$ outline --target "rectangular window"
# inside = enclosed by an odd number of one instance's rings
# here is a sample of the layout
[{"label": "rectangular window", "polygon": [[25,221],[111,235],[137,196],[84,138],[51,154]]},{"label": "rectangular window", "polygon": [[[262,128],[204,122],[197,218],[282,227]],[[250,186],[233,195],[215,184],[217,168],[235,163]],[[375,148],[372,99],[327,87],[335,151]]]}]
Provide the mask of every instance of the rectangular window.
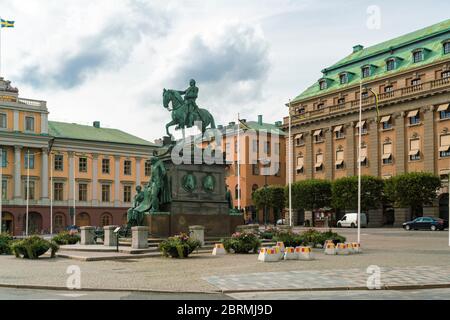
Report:
[{"label": "rectangular window", "polygon": [[414,139],[410,140],[410,149],[409,156],[411,161],[415,161],[420,160],[420,139]]},{"label": "rectangular window", "polygon": [[145,176],[148,177],[151,175],[151,162],[148,160],[146,160],[144,166]]},{"label": "rectangular window", "polygon": [[1,148],[0,149],[0,165],[2,168],[6,168],[7,166],[7,151],[5,149]]},{"label": "rectangular window", "polygon": [[79,158],[79,172],[87,172],[87,158]]},{"label": "rectangular window", "polygon": [[423,56],[423,52],[424,51],[420,50],[413,53],[413,62],[415,63],[423,61],[424,55]]},{"label": "rectangular window", "polygon": [[54,170],[57,171],[63,171],[63,166],[64,168],[63,162],[64,158],[63,155],[55,155],[54,158]]},{"label": "rectangular window", "polygon": [[110,202],[110,185],[108,184],[102,184],[102,202]]},{"label": "rectangular window", "polygon": [[444,54],[446,54],[450,53],[450,41],[445,43],[444,44]]},{"label": "rectangular window", "polygon": [[[35,155],[31,153],[30,152],[29,156],[28,153],[25,153],[24,166],[25,169],[34,169],[35,165]],[[28,160],[28,155],[29,157],[29,159]]]},{"label": "rectangular window", "polygon": [[391,143],[387,143],[383,145],[383,157],[382,155],[383,164],[392,164],[393,160],[392,155],[392,145]]},{"label": "rectangular window", "polygon": [[417,79],[414,79],[411,81],[411,85],[414,86],[422,84],[421,83],[421,79],[419,78],[415,78]]},{"label": "rectangular window", "polygon": [[420,124],[420,118],[419,111],[417,110],[413,110],[415,111],[410,111],[408,114],[409,121],[410,125]]},{"label": "rectangular window", "polygon": [[7,127],[7,115],[3,113],[0,113],[0,129],[6,129]]},{"label": "rectangular window", "polygon": [[131,201],[131,189],[132,189],[130,185],[125,185],[124,188],[123,193],[124,191],[123,198],[123,202],[128,203],[132,202]]},{"label": "rectangular window", "polygon": [[260,164],[253,164],[252,167],[252,174],[256,176],[258,176],[260,174],[259,165]]},{"label": "rectangular window", "polygon": [[132,174],[132,170],[131,165],[132,167],[132,162],[129,160],[125,160],[124,163],[124,175],[130,175]]},{"label": "rectangular window", "polygon": [[323,171],[323,154],[317,154],[316,157],[316,164],[315,166],[316,172],[320,172]]},{"label": "rectangular window", "polygon": [[87,184],[83,183],[80,183],[79,186],[78,195],[79,193],[79,201],[87,201],[87,193],[88,188]]},{"label": "rectangular window", "polygon": [[322,130],[318,130],[314,132],[314,136],[315,142],[322,142],[323,140],[323,135]]},{"label": "rectangular window", "polygon": [[368,66],[363,68],[362,69],[362,77],[365,78],[370,76],[370,67]]},{"label": "rectangular window", "polygon": [[366,134],[368,131],[367,125],[366,121],[362,121],[362,122],[357,124],[356,126],[357,130],[357,134],[359,135],[359,131],[361,128],[361,134]]},{"label": "rectangular window", "polygon": [[34,121],[34,117],[27,117],[29,116],[25,117],[25,131],[33,132],[35,131],[34,127],[35,129]]},{"label": "rectangular window", "polygon": [[53,191],[54,195],[53,196],[55,201],[63,201],[63,183],[54,183],[54,193]]},{"label": "rectangular window", "polygon": [[34,200],[35,198],[35,182],[33,181],[29,181],[29,185],[26,180],[24,183],[24,199],[27,199],[28,189],[29,191],[29,195],[28,199],[30,200]]},{"label": "rectangular window", "polygon": [[340,75],[340,84],[344,84],[348,83],[348,74],[346,73],[344,73]]},{"label": "rectangular window", "polygon": [[392,92],[394,90],[392,85],[388,85],[390,86],[386,86],[384,89],[384,92],[387,93]]},{"label": "rectangular window", "polygon": [[297,174],[302,174],[304,171],[304,160],[303,156],[299,156],[297,159],[297,169],[296,167]]},{"label": "rectangular window", "polygon": [[449,78],[450,76],[450,71],[445,71],[444,73],[443,71],[441,75],[443,79]]},{"label": "rectangular window", "polygon": [[440,154],[440,157],[450,157],[450,134],[446,134],[448,135],[441,135],[440,138],[440,146],[439,150]]},{"label": "rectangular window", "polygon": [[385,116],[383,117],[382,117],[380,122],[382,123],[382,128],[383,130],[387,130],[392,128],[391,116]]},{"label": "rectangular window", "polygon": [[344,151],[342,150],[340,150],[336,152],[336,169],[343,169],[344,167]]},{"label": "rectangular window", "polygon": [[367,166],[368,162],[367,161],[367,147],[362,147],[361,150],[359,161],[361,164],[361,166]]},{"label": "rectangular window", "polygon": [[2,179],[2,187],[1,194],[2,200],[7,200],[7,181],[6,179]]},{"label": "rectangular window", "polygon": [[386,64],[386,69],[387,71],[391,71],[395,69],[395,60],[393,59],[391,59],[387,61]]},{"label": "rectangular window", "polygon": [[324,80],[319,82],[320,88],[320,90],[324,90],[327,89],[327,82]]},{"label": "rectangular window", "polygon": [[109,174],[110,172],[110,160],[108,159],[102,159],[102,173],[105,174]]},{"label": "rectangular window", "polygon": [[450,114],[449,109],[450,105],[448,104],[442,104],[444,105],[440,105],[437,110],[439,113],[441,121],[442,119],[446,119],[450,118]]}]

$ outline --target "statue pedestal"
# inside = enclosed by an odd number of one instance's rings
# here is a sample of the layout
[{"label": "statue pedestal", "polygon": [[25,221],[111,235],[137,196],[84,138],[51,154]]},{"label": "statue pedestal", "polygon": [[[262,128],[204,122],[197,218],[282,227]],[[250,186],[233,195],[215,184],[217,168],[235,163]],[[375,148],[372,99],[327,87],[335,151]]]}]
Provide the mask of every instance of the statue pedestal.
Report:
[{"label": "statue pedestal", "polygon": [[117,246],[117,234],[113,231],[118,227],[116,226],[105,226],[104,229],[104,246],[115,247]]},{"label": "statue pedestal", "polygon": [[144,226],[141,226],[137,227],[132,227],[132,249],[147,249],[148,247],[148,238],[149,228]]},{"label": "statue pedestal", "polygon": [[81,231],[81,240],[80,244],[83,245],[94,245],[95,243],[95,227],[90,226],[80,227]]},{"label": "statue pedestal", "polygon": [[197,225],[198,226],[190,226],[189,229],[189,233],[191,238],[196,240],[200,241],[202,247],[203,246],[205,245],[204,235],[205,233],[205,228],[206,227]]}]

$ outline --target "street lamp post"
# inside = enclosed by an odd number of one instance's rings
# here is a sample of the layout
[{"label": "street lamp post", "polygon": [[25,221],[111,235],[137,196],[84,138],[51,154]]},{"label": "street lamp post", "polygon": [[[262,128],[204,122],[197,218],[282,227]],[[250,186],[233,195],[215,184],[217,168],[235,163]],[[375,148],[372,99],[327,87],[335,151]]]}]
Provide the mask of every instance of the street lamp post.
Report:
[{"label": "street lamp post", "polygon": [[292,163],[292,139],[291,118],[291,101],[289,101],[289,132],[288,136],[289,140],[288,145],[289,150],[288,155],[289,156],[288,163],[289,168],[288,172],[289,176],[289,222],[290,227],[293,227],[292,210],[292,176],[293,172]]},{"label": "street lamp post", "polygon": [[29,195],[30,175],[30,151],[28,148],[27,153],[27,176],[26,191],[27,189],[26,196],[26,231],[25,233],[28,238],[29,230]]}]

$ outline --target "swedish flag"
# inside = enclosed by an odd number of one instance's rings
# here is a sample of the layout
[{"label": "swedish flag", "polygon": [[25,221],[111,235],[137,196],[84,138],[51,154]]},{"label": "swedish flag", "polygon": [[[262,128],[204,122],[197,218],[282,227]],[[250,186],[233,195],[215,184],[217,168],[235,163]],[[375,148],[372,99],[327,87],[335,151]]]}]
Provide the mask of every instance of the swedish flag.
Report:
[{"label": "swedish flag", "polygon": [[0,27],[3,28],[14,28],[14,25],[15,21],[11,21],[0,19]]}]

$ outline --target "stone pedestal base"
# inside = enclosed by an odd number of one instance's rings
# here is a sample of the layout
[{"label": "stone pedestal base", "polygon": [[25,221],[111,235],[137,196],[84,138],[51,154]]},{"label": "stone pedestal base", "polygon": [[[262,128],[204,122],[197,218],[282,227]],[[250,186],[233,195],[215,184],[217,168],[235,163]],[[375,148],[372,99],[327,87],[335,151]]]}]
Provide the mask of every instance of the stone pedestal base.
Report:
[{"label": "stone pedestal base", "polygon": [[313,212],[311,211],[305,211],[305,224],[306,224],[308,220],[309,222],[309,226],[312,226],[313,224]]},{"label": "stone pedestal base", "polygon": [[440,218],[439,217],[439,206],[430,206],[428,207],[423,207],[423,216],[430,217]]},{"label": "stone pedestal base", "polygon": [[118,227],[116,226],[105,226],[104,229],[104,246],[116,247],[117,245],[117,234],[113,231]]},{"label": "stone pedestal base", "polygon": [[405,222],[410,220],[410,209],[408,208],[394,208],[395,214],[394,212],[395,216],[394,227],[402,227],[402,224]]},{"label": "stone pedestal base", "polygon": [[190,237],[199,241],[203,247],[205,244],[204,236],[205,232],[205,227],[201,226],[191,226],[190,225],[189,230]]},{"label": "stone pedestal base", "polygon": [[90,226],[80,227],[81,231],[81,240],[80,244],[83,245],[94,245],[95,243],[95,227]]},{"label": "stone pedestal base", "polygon": [[148,238],[149,228],[147,227],[142,226],[138,227],[132,227],[132,249],[147,249],[148,247]]},{"label": "stone pedestal base", "polygon": [[369,210],[368,213],[368,227],[372,228],[376,228],[384,226],[383,225],[383,210],[381,209],[378,209],[374,210]]}]

